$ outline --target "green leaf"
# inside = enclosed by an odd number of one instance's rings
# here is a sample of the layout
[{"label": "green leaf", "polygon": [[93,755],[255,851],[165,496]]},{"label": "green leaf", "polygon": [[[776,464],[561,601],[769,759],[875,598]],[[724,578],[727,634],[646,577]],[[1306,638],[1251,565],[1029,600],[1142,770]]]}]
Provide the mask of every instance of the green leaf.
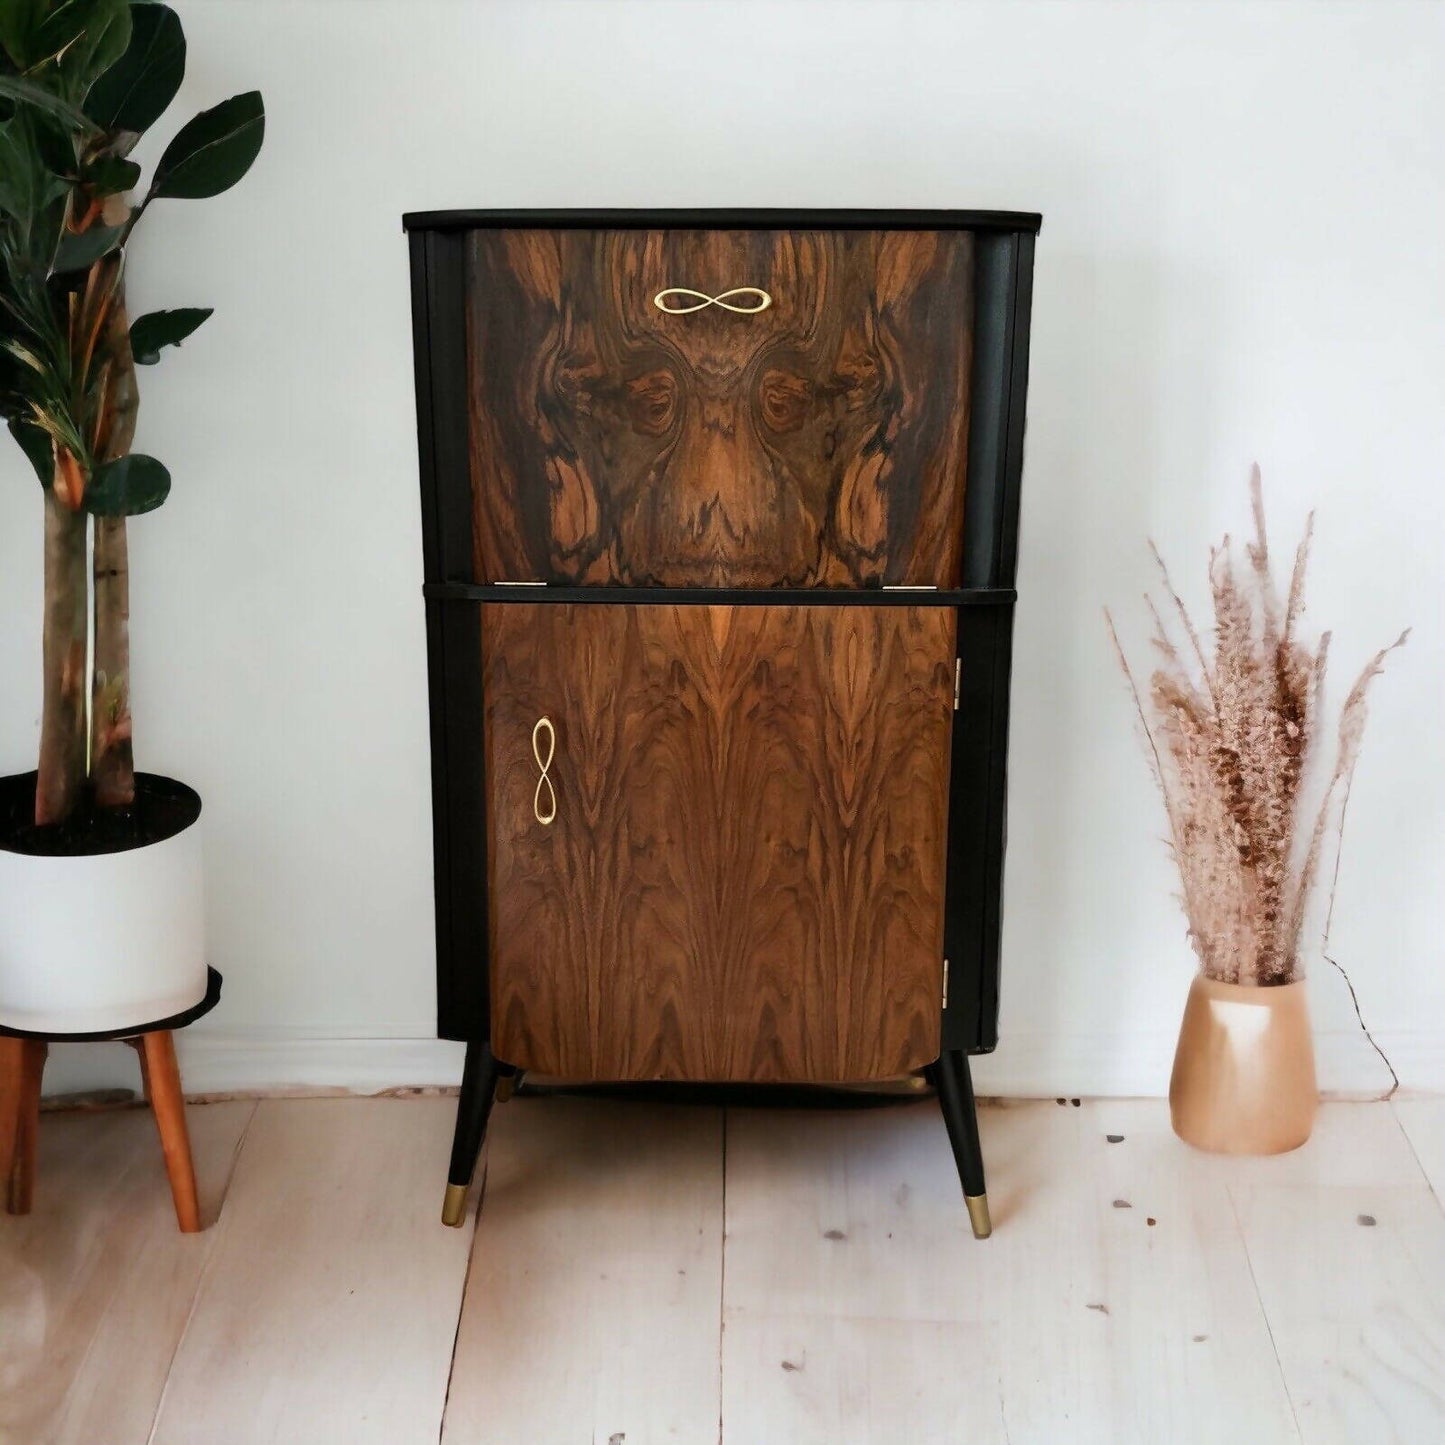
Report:
[{"label": "green leaf", "polygon": [[136,163],[112,154],[104,154],[85,165],[82,179],[96,196],[126,193],[137,184],[141,175],[141,167]]},{"label": "green leaf", "polygon": [[15,4],[16,16],[6,27],[6,46],[19,69],[29,71],[50,60],[81,37],[104,0],[62,0],[57,4]]},{"label": "green leaf", "polygon": [[198,199],[221,194],[242,178],[258,154],[264,135],[264,106],[258,90],[233,97],[196,116],[181,129],[167,147],[157,167],[151,190],[151,196]]},{"label": "green leaf", "polygon": [[157,508],[165,501],[171,486],[170,475],[162,463],[150,456],[133,453],[102,464],[93,473],[84,495],[84,505],[92,515],[110,517],[139,515]]},{"label": "green leaf", "polygon": [[0,45],[18,70],[22,64],[27,52],[27,38],[33,26],[37,23],[38,7],[37,0],[4,0],[0,5]]},{"label": "green leaf", "polygon": [[100,133],[94,123],[79,109],[60,96],[21,76],[0,74],[0,96],[6,96],[25,105],[32,106],[64,122],[74,130],[86,136],[93,136]]},{"label": "green leaf", "polygon": [[77,148],[77,135],[68,124],[45,111],[31,107],[24,110],[30,125],[32,143],[42,163],[52,174],[74,181],[78,176]]},{"label": "green leaf", "polygon": [[27,457],[43,487],[49,488],[53,481],[54,457],[51,439],[41,428],[21,418],[11,418],[8,423],[10,433]]},{"label": "green leaf", "polygon": [[134,360],[137,365],[152,365],[159,360],[160,351],[167,345],[177,346],[197,329],[212,313],[213,308],[176,308],[147,314],[138,318],[130,327],[130,341]]},{"label": "green leaf", "polygon": [[131,10],[128,0],[65,0],[59,8],[63,10],[71,4],[80,4],[85,12],[83,31],[56,55],[56,67],[60,83],[59,88],[69,101],[80,103],[99,77],[118,61],[128,48],[131,34]]},{"label": "green leaf", "polygon": [[104,130],[143,133],[167,108],[179,88],[185,73],[186,48],[181,23],[175,12],[162,4],[145,4],[133,8],[130,44],[119,60],[98,79],[85,99],[85,112]]},{"label": "green leaf", "polygon": [[34,141],[34,117],[18,112],[0,126],[0,213],[19,222],[23,242],[33,224],[48,205],[67,192],[70,183],[48,170]]},{"label": "green leaf", "polygon": [[50,269],[53,276],[87,269],[97,260],[116,247],[124,230],[124,225],[111,226],[95,225],[82,232],[64,231]]}]

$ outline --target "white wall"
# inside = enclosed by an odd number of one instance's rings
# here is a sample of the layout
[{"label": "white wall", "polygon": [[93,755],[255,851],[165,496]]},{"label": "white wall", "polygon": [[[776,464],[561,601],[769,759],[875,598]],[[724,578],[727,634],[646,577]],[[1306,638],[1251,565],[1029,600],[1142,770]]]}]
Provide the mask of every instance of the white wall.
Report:
[{"label": "white wall", "polygon": [[[138,445],[166,459],[177,483],[166,509],[133,527],[135,698],[141,764],[187,777],[206,797],[213,957],[227,978],[223,1008],[185,1043],[190,1087],[317,1080],[363,1086],[457,1078],[457,1049],[433,1042],[431,871],[420,549],[403,209],[459,206],[948,206],[1041,209],[1016,646],[1002,1047],[977,1069],[981,1089],[1022,1093],[1161,1092],[1191,964],[1160,819],[1100,617],[1109,602],[1138,640],[1151,534],[1200,608],[1209,542],[1247,523],[1246,470],[1259,458],[1280,542],[1319,507],[1310,620],[1333,627],[1341,674],[1408,623],[1417,630],[1377,688],[1340,882],[1334,941],[1370,1020],[1410,1086],[1445,1088],[1445,774],[1439,741],[1445,434],[1445,88],[1445,7],[1433,4],[823,4],[469,3],[180,0],[191,48],[187,85],[147,155],[194,109],[254,85],[266,94],[269,139],[254,173],[223,200],[158,203],[136,237],[131,287],[136,308],[211,303],[217,314],[186,348],[146,374]],[[9,448],[0,453],[0,771],[30,767],[38,712],[39,491]],[[1321,964],[1312,984],[1326,1087],[1370,1091],[1385,1075],[1355,1029],[1342,982]],[[130,1075],[120,1049],[61,1050],[52,1084]]]}]

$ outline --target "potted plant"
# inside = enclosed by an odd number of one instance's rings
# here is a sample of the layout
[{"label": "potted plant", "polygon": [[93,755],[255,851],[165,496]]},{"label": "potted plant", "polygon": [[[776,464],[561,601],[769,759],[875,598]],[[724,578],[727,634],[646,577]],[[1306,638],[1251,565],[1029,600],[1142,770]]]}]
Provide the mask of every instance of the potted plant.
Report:
[{"label": "potted plant", "polygon": [[263,143],[264,111],[259,92],[240,94],[194,117],[175,135],[136,202],[141,173],[129,152],[175,97],[185,70],[185,43],[179,19],[165,5],[118,0],[0,0],[0,412],[35,473],[44,517],[43,703],[37,771],[0,779],[0,1026],[43,1034],[102,1032],[169,1018],[205,996],[198,796],[183,784],[134,770],[129,683],[127,520],[163,503],[172,481],[160,461],[132,450],[138,399],[137,370],[189,336],[211,313],[202,308],[157,311],[129,320],[125,294],[125,257],[137,224],[157,200],[210,198],[244,176]]},{"label": "potted plant", "polygon": [[1289,587],[1281,600],[1267,544],[1259,470],[1251,478],[1255,539],[1247,548],[1248,568],[1238,569],[1228,536],[1211,554],[1209,574],[1215,618],[1212,662],[1156,549],[1164,590],[1185,641],[1177,644],[1153,599],[1149,599],[1157,662],[1146,694],[1134,677],[1109,617],[1110,633],[1136,702],[1165,809],[1189,933],[1200,966],[1188,994],[1169,1092],[1175,1133],[1199,1147],[1228,1153],[1277,1153],[1299,1146],[1310,1136],[1317,1103],[1313,1047],[1306,1006],[1302,938],[1324,843],[1333,825],[1340,826],[1365,723],[1367,690],[1391,648],[1375,653],[1347,694],[1337,719],[1332,757],[1323,703],[1330,633],[1309,644],[1300,635],[1312,515],[1296,552]]}]

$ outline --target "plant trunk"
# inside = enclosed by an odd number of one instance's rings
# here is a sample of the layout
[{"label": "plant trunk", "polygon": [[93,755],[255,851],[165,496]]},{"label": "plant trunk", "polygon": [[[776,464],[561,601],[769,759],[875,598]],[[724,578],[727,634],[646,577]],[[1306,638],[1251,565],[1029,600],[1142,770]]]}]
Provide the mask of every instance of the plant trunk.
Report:
[{"label": "plant trunk", "polygon": [[96,518],[93,561],[94,581],[94,669],[92,679],[91,747],[91,778],[95,802],[102,807],[127,807],[135,800],[131,718],[129,708],[129,608],[127,531],[124,518]]},{"label": "plant trunk", "polygon": [[[90,771],[95,801],[102,807],[128,807],[134,800],[135,789],[129,689],[129,593],[126,518],[96,518],[93,563],[94,648],[92,686]],[[122,281],[117,280],[115,295],[107,318],[105,346],[110,362],[107,393],[96,440],[96,455],[105,461],[127,454],[133,440],[138,394]]]},{"label": "plant trunk", "polygon": [[86,513],[67,508],[56,485],[46,493],[44,580],[43,663],[44,674],[41,737],[35,808],[37,826],[64,821],[79,800],[86,773],[86,704],[85,683],[87,634]]}]

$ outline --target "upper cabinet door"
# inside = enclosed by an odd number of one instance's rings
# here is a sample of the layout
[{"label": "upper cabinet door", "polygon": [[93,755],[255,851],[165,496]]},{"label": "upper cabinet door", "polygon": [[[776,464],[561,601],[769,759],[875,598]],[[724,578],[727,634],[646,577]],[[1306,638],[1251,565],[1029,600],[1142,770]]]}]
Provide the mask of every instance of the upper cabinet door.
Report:
[{"label": "upper cabinet door", "polygon": [[469,437],[476,575],[479,580],[682,586],[958,586],[968,437],[974,290],[973,239],[968,231],[759,231],[478,229],[467,238]]}]

